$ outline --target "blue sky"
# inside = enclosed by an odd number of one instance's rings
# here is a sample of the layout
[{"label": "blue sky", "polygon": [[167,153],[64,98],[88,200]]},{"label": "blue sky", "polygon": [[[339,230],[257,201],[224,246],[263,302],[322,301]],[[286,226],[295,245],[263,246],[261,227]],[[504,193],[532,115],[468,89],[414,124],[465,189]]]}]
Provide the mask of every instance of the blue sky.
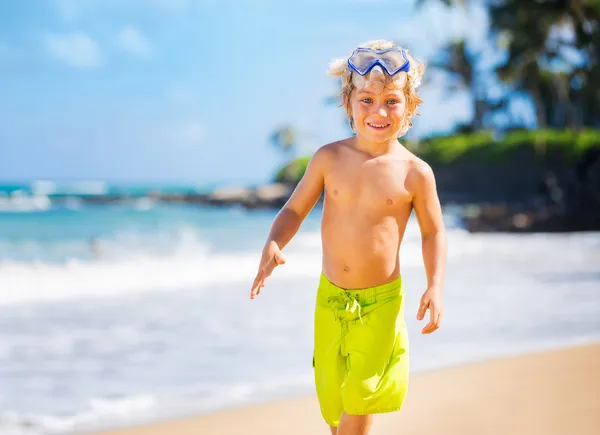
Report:
[{"label": "blue sky", "polygon": [[[0,179],[16,181],[33,179],[192,182],[266,182],[283,160],[269,143],[269,134],[279,125],[290,124],[299,131],[300,152],[309,152],[326,143],[348,135],[342,109],[324,104],[325,98],[336,91],[337,82],[325,74],[330,58],[347,55],[356,45],[369,39],[390,38],[410,49],[417,58],[426,60],[444,43],[456,37],[484,38],[488,21],[482,9],[452,10],[437,5],[416,11],[412,0],[312,0],[289,2],[274,0],[37,0],[0,3]],[[440,76],[433,75],[431,84],[421,90],[425,102],[415,123],[413,135],[449,130],[456,121],[470,119],[470,106],[467,95],[444,93]]]}]

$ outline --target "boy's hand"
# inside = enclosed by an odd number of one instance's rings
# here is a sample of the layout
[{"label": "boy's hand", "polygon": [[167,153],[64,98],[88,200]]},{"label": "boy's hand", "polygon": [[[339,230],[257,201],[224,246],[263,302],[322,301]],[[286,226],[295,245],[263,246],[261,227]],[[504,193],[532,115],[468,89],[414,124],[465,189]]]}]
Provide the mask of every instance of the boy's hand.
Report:
[{"label": "boy's hand", "polygon": [[272,273],[275,267],[279,265],[285,264],[285,260],[281,251],[275,242],[271,242],[264,248],[257,274],[252,286],[250,297],[252,300],[260,293],[260,289],[265,285],[267,279]]},{"label": "boy's hand", "polygon": [[442,304],[441,289],[434,287],[429,287],[422,296],[419,309],[417,315],[417,320],[422,320],[424,317],[427,310],[430,310],[430,321],[422,330],[422,334],[429,334],[438,329],[441,321],[443,309]]}]

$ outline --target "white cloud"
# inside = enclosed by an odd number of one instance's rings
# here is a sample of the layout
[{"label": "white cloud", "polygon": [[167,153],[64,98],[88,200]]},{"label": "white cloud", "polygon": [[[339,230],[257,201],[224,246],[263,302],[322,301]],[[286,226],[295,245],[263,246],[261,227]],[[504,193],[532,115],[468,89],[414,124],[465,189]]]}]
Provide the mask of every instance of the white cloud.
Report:
[{"label": "white cloud", "polygon": [[203,144],[206,138],[206,131],[205,127],[201,121],[194,118],[177,121],[166,127],[162,135],[162,139],[170,145],[175,147],[184,148],[191,148],[199,146]]},{"label": "white cloud", "polygon": [[117,42],[120,47],[126,51],[139,57],[148,59],[154,56],[154,50],[150,42],[133,26],[124,26],[119,32],[117,36]]},{"label": "white cloud", "polygon": [[100,49],[94,40],[84,33],[72,33],[68,34],[49,34],[45,36],[44,41],[47,50],[52,56],[65,62],[69,65],[78,68],[93,68],[99,66],[103,61],[103,57]]}]

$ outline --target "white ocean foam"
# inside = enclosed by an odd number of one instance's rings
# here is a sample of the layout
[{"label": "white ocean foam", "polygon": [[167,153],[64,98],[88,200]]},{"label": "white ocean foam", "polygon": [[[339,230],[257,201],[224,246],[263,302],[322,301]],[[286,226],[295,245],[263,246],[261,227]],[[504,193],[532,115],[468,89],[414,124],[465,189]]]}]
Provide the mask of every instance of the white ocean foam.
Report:
[{"label": "white ocean foam", "polygon": [[[199,252],[191,256],[164,258],[141,258],[119,261],[88,261],[72,260],[66,264],[5,262],[0,268],[0,304],[7,304],[37,301],[46,301],[86,297],[114,296],[148,291],[167,290],[198,286],[218,282],[249,279],[256,266],[257,256],[229,255],[210,256]],[[228,273],[235,263],[236,274]]]},{"label": "white ocean foam", "polygon": [[[123,233],[111,241],[99,241],[97,246],[91,247],[81,242],[65,241],[56,246],[45,246],[33,241],[23,242],[16,249],[23,256],[36,259],[36,253],[45,254],[56,252],[71,253],[73,257],[60,263],[42,260],[31,261],[5,260],[0,264],[0,305],[97,297],[110,297],[160,291],[200,289],[210,285],[243,282],[250,282],[254,278],[261,252],[214,253],[194,229],[183,229],[176,237],[157,234],[149,240],[140,238],[134,234]],[[282,278],[312,276],[321,268],[321,241],[319,232],[300,232],[285,250],[286,264],[276,272]],[[420,236],[413,228],[409,228],[402,247],[402,267],[422,266],[422,258]],[[484,249],[484,245],[474,240],[461,230],[453,230],[450,235],[454,241],[449,258]],[[88,256],[99,255],[98,259],[82,259],[80,255],[90,249],[98,250],[93,254],[87,252]],[[0,245],[0,253],[15,249],[9,245]]]},{"label": "white ocean foam", "polygon": [[31,191],[36,195],[47,195],[54,194],[57,189],[56,183],[52,181],[44,180],[36,180],[31,183]]},{"label": "white ocean foam", "polygon": [[240,406],[258,401],[266,401],[289,391],[304,392],[312,391],[312,372],[307,373],[286,378],[277,378],[271,381],[254,383],[242,382],[231,385],[198,385],[185,394],[158,396],[145,394],[117,397],[91,398],[81,411],[70,415],[22,414],[11,412],[0,412],[0,435],[55,435],[72,433],[78,431],[102,430],[108,428],[150,422],[158,418],[176,418],[188,415],[211,412],[222,409]]},{"label": "white ocean foam", "polygon": [[63,183],[45,180],[38,180],[31,183],[31,191],[36,195],[65,194],[63,195],[74,194],[99,195],[107,194],[108,184],[103,181],[86,181]]},{"label": "white ocean foam", "polygon": [[0,434],[5,435],[46,435],[70,433],[81,428],[93,427],[103,421],[135,421],[148,415],[157,405],[157,397],[150,395],[138,395],[118,398],[92,398],[85,409],[78,413],[71,415],[20,415],[12,412],[8,413],[0,413]]},{"label": "white ocean foam", "polygon": [[0,212],[36,212],[48,210],[52,204],[50,199],[46,196],[42,195],[35,195],[31,196],[21,191],[15,191],[9,196],[0,196]]},{"label": "white ocean foam", "polygon": [[[197,290],[216,284],[250,282],[254,278],[260,257],[260,251],[214,252],[194,228],[182,228],[178,233],[145,235],[125,232],[120,233],[110,240],[98,240],[98,245],[91,246],[89,242],[64,240],[48,246],[35,241],[22,241],[17,245],[4,242],[0,244],[0,258],[5,258],[0,264],[0,305],[96,297],[111,297],[149,292],[192,289]],[[537,261],[540,251],[553,250],[557,256],[568,255],[565,261],[571,261],[578,255],[581,261],[590,261],[590,251],[599,238],[582,235],[558,235],[552,238],[534,235],[520,236],[484,234],[472,235],[461,229],[448,230],[448,260],[459,259],[465,255],[490,254],[510,257],[518,253],[530,262]],[[277,272],[278,277],[286,278],[314,276],[321,266],[321,237],[318,231],[303,231],[296,235],[284,252],[287,262]],[[423,267],[421,240],[418,226],[412,222],[407,229],[401,249],[401,262],[403,267]],[[71,256],[68,260],[59,262],[46,260],[59,254]],[[97,259],[88,259],[96,255]]]},{"label": "white ocean foam", "polygon": [[[0,305],[94,297],[109,297],[146,292],[201,288],[216,283],[251,282],[256,272],[261,252],[215,253],[200,237],[196,230],[183,228],[176,236],[166,234],[140,237],[136,234],[123,232],[110,240],[98,240],[94,246],[78,241],[62,241],[50,246],[34,241],[23,241],[17,246],[5,243],[0,244],[0,251],[21,258],[47,258],[59,253],[72,255],[66,260],[61,262],[45,260],[23,261],[9,258],[0,262]],[[289,263],[281,273],[290,276],[307,275],[320,266],[320,249],[297,249],[288,255]],[[86,253],[88,258],[97,255],[97,259],[82,258]]]},{"label": "white ocean foam", "polygon": [[[51,333],[45,333],[42,341],[37,334],[17,333],[4,335],[0,344],[0,363],[5,366],[20,360],[24,364],[31,361],[40,361],[37,365],[38,369],[54,367],[57,358],[78,357],[78,346],[84,343],[98,353],[103,354],[109,354],[125,348],[133,348],[152,339],[142,334],[135,326],[116,325],[100,329],[83,329],[61,330]],[[38,388],[51,390],[54,386],[47,378],[31,375],[26,382],[34,385]],[[84,368],[90,370],[101,369],[101,362],[93,360],[81,360],[77,363],[79,368]],[[47,360],[50,356],[53,360]]]}]

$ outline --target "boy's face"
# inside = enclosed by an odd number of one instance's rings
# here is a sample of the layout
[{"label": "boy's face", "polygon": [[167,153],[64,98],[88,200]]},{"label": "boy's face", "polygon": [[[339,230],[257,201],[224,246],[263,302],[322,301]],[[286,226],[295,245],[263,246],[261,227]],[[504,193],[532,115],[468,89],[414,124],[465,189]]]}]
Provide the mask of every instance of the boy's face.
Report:
[{"label": "boy's face", "polygon": [[365,87],[353,89],[350,100],[350,108],[354,120],[356,133],[373,142],[379,143],[398,138],[404,123],[406,108],[406,99],[402,85],[387,79],[385,84],[378,81],[367,82]]}]

